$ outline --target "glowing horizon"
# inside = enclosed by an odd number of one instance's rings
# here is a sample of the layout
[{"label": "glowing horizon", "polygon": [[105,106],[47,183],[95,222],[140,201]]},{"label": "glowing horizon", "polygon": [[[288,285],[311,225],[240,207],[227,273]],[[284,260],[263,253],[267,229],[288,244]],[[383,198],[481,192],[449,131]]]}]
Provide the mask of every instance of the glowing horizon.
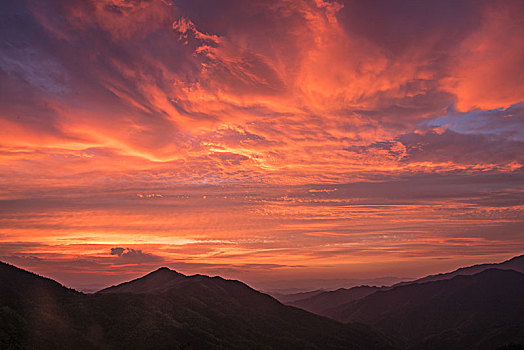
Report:
[{"label": "glowing horizon", "polygon": [[0,79],[0,259],[56,278],[78,289],[108,285],[165,265],[187,273],[209,273],[260,284],[273,280],[397,277],[415,277],[481,262],[504,260],[524,252],[524,45],[523,6],[521,1],[442,2],[289,0],[283,1],[56,0],[43,2],[9,0],[2,5]]}]

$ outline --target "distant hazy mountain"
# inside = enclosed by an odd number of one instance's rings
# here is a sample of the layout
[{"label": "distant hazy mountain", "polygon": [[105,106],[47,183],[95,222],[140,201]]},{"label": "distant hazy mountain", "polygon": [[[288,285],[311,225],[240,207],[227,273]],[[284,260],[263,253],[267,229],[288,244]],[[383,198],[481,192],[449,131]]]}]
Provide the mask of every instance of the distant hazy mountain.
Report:
[{"label": "distant hazy mountain", "polygon": [[[343,305],[357,300],[380,290],[384,291],[393,287],[380,287],[359,286],[347,289],[343,288],[333,291],[325,291],[321,293],[314,293],[311,296],[306,293],[299,293],[288,299],[284,297],[277,298],[287,305],[291,305],[320,315],[331,316],[333,310],[338,309]],[[524,254],[501,263],[487,264],[483,264],[460,268],[452,272],[429,276],[408,282],[401,282],[392,286],[394,287],[404,285],[415,283],[422,283],[440,280],[450,279],[458,275],[471,275],[493,268],[508,270],[510,269],[524,273]],[[305,298],[299,298],[302,294]]]},{"label": "distant hazy mountain", "polygon": [[300,300],[309,298],[325,292],[325,290],[315,290],[313,291],[303,292],[287,294],[283,294],[274,292],[268,292],[270,295],[279,301],[284,304],[290,305],[294,302]]},{"label": "distant hazy mountain", "polygon": [[430,275],[413,281],[407,282],[401,282],[397,285],[409,284],[414,282],[421,283],[440,280],[453,278],[458,275],[471,275],[493,268],[504,270],[514,270],[519,272],[524,273],[524,255],[521,255],[500,263],[496,263],[480,264],[467,267],[460,268],[452,272],[439,274],[435,275]]},{"label": "distant hazy mountain", "polygon": [[324,292],[298,300],[289,302],[287,304],[321,315],[330,315],[330,310],[352,301],[360,299],[373,293],[381,289],[381,287],[360,286],[347,289],[341,288],[337,290]]},{"label": "distant hazy mountain", "polygon": [[484,264],[461,268],[453,272],[429,276],[410,282],[405,282],[389,287],[375,287],[363,286],[320,293],[286,303],[317,314],[327,316],[343,322],[358,322],[372,326],[390,335],[399,338],[406,348],[411,346],[415,349],[492,349],[515,342],[506,349],[524,349],[524,273],[524,256],[519,256],[497,264]]},{"label": "distant hazy mountain", "polygon": [[250,288],[241,282],[226,280],[219,277],[188,276],[163,268],[138,279],[105,289],[93,295],[87,295],[65,288],[56,282],[0,262],[0,349],[391,349],[390,341],[365,326],[344,324],[291,307],[283,305],[271,297]]},{"label": "distant hazy mountain", "polygon": [[489,269],[473,275],[459,275],[449,279],[422,283],[416,283],[395,287],[388,290],[378,291],[363,298],[338,307],[329,311],[329,316],[343,322],[359,322],[373,326],[389,334],[398,336],[407,344],[419,349],[493,349],[497,346],[512,342],[524,344],[524,274],[511,270]]},{"label": "distant hazy mountain", "polygon": [[366,278],[354,279],[356,278],[343,278],[335,279],[331,278],[327,279],[300,279],[280,280],[259,282],[254,285],[256,290],[261,290],[273,296],[280,295],[287,295],[307,292],[319,290],[332,291],[340,288],[344,288],[348,289],[353,287],[365,285],[374,286],[388,286],[405,281],[413,280],[413,278],[405,277],[393,277]]}]

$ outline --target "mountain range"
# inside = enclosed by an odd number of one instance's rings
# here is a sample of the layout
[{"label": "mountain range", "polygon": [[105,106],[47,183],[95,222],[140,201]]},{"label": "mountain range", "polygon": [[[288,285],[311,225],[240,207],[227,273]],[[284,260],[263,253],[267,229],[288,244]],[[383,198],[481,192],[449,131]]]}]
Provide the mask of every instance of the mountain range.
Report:
[{"label": "mountain range", "polygon": [[[400,338],[404,344],[418,348],[445,349],[491,349],[497,342],[497,336],[524,344],[524,274],[511,270],[488,269],[474,275],[458,275],[450,279],[399,286],[388,290],[380,290],[358,300],[352,301],[330,311],[330,317],[343,322],[359,322],[373,326],[389,334],[393,334]],[[490,336],[491,332],[496,332],[496,336]],[[467,339],[475,339],[474,343]]]},{"label": "mountain range", "polygon": [[395,349],[394,341],[364,325],[345,324],[292,307],[284,305],[268,295],[253,290],[242,282],[200,275],[186,276],[166,268],[159,269],[141,278],[102,290],[94,294],[85,294],[66,288],[54,281],[0,262],[0,349]]},{"label": "mountain range", "polygon": [[467,267],[463,267],[451,272],[427,276],[416,280],[411,282],[400,282],[395,285],[401,285],[415,282],[417,283],[421,283],[433,281],[449,279],[456,276],[461,275],[471,275],[479,273],[488,269],[494,268],[502,270],[513,270],[519,272],[524,273],[524,254],[499,263],[480,264]]},{"label": "mountain range", "polygon": [[362,286],[319,293],[299,300],[292,300],[289,304],[317,314],[326,316],[342,322],[359,322],[372,326],[381,331],[396,336],[404,346],[419,349],[494,349],[498,342],[511,340],[518,344],[524,344],[524,255],[496,264],[484,264],[461,268],[451,272],[429,276],[409,282],[404,282],[388,287]]},{"label": "mountain range", "polygon": [[363,286],[327,292],[321,291],[291,296],[287,305],[238,281],[200,275],[187,276],[164,267],[137,279],[104,289],[94,294],[85,294],[65,287],[57,282],[5,263],[0,263],[0,349],[371,349],[524,349],[524,274],[521,270],[524,255],[503,263],[479,265],[388,287]]},{"label": "mountain range", "polygon": [[342,288],[332,291],[313,291],[308,293],[304,293],[285,295],[276,295],[277,299],[286,304],[298,307],[317,314],[328,316],[332,315],[332,310],[338,309],[343,305],[361,298],[380,290],[383,291],[391,289],[398,286],[413,284],[418,284],[435,281],[450,279],[456,276],[463,275],[472,275],[493,268],[504,270],[513,270],[519,272],[524,273],[524,254],[500,263],[482,264],[460,268],[454,271],[435,275],[431,275],[408,282],[400,282],[390,286],[380,286],[382,287],[363,285],[350,288]]}]

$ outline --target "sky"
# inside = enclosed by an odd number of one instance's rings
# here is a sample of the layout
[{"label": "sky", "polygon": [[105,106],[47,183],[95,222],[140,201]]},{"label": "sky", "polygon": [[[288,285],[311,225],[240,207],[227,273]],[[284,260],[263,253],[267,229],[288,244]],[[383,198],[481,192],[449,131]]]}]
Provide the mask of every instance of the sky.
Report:
[{"label": "sky", "polygon": [[200,273],[240,279],[258,288],[318,287],[319,281],[387,277],[418,277],[476,263],[500,261],[524,253],[524,2],[517,0],[367,1],[315,0],[5,0],[0,3],[0,260],[49,276],[77,289],[92,290],[139,276],[164,265],[186,274]]}]

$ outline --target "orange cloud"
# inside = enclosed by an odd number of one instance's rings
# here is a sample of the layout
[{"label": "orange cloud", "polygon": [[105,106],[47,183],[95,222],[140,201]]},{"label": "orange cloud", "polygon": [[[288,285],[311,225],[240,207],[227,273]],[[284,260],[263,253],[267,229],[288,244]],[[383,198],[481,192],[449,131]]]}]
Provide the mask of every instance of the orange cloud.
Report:
[{"label": "orange cloud", "polygon": [[502,1],[485,6],[482,19],[482,24],[478,30],[473,33],[461,43],[453,60],[454,64],[449,77],[443,80],[444,87],[457,96],[457,107],[463,110],[469,110],[474,108],[493,109],[514,104],[522,101],[524,94],[524,71],[521,66],[524,59],[524,45],[521,38],[524,34],[524,26],[522,26],[521,19],[524,14],[524,7],[522,3],[510,1]]},{"label": "orange cloud", "polygon": [[[455,263],[478,257],[496,257],[520,252],[521,209],[524,124],[522,68],[523,42],[520,1],[485,2],[325,1],[321,0],[203,3],[199,1],[57,1],[50,4],[27,4],[8,0],[10,13],[0,37],[5,44],[0,55],[0,255],[14,262],[56,273],[61,269],[69,271],[65,277],[77,282],[72,272],[113,275],[118,271],[129,276],[168,262],[192,272],[208,271],[260,281],[271,276],[330,274],[387,273],[377,261],[399,263],[399,272],[423,273],[406,265],[414,260],[428,272],[442,256]],[[123,261],[109,254],[111,248],[127,249],[140,259]]]}]

